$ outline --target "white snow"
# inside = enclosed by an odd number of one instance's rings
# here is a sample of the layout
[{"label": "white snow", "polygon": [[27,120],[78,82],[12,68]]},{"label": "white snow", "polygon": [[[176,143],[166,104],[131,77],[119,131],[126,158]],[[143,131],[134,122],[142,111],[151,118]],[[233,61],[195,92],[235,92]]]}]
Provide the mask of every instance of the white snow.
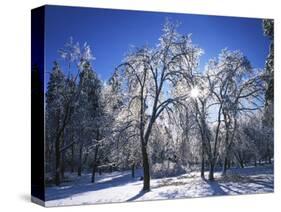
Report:
[{"label": "white snow", "polygon": [[[137,177],[132,180],[130,171],[109,173],[96,176],[96,184],[90,183],[91,179],[91,174],[85,174],[81,177],[70,176],[71,181],[66,183],[59,187],[47,187],[46,192],[46,206],[61,206],[86,204],[119,202],[134,201],[167,199],[182,198],[201,197],[217,195],[225,195],[248,194],[274,192],[274,183],[273,170],[272,166],[263,166],[261,167],[250,167],[242,169],[232,169],[228,171],[227,177],[222,177],[220,173],[215,173],[216,180],[212,182],[205,180],[201,180],[199,171],[174,177],[158,179],[151,179],[151,192],[142,193],[142,181]],[[141,176],[141,171],[137,170],[137,176]]]}]

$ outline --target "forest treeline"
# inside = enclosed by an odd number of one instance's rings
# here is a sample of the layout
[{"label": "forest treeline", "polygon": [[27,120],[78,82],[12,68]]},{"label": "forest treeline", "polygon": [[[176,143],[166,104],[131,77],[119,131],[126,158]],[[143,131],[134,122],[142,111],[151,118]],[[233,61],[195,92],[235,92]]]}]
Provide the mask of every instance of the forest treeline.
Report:
[{"label": "forest treeline", "polygon": [[271,39],[269,54],[264,68],[258,69],[252,67],[250,62],[242,52],[223,49],[217,58],[210,59],[205,66],[200,65],[200,57],[205,51],[191,41],[191,35],[177,33],[177,24],[168,21],[164,24],[161,35],[155,47],[144,46],[132,49],[115,69],[107,83],[100,80],[94,68],[94,57],[88,44],[81,45],[71,38],[59,51],[60,57],[54,64],[50,72],[45,99],[46,140],[45,145],[45,156],[46,182],[58,185],[63,181],[65,172],[77,172],[78,177],[84,172],[92,171],[92,180],[94,184],[96,172],[109,172],[113,170],[131,170],[134,178],[136,168],[143,168],[143,191],[150,191],[150,177],[172,176],[194,170],[201,170],[201,177],[205,178],[205,171],[208,171],[208,180],[214,180],[214,170],[222,169],[223,174],[227,174],[226,170],[231,167],[272,163],[273,154],[273,20],[263,20],[264,34]]}]

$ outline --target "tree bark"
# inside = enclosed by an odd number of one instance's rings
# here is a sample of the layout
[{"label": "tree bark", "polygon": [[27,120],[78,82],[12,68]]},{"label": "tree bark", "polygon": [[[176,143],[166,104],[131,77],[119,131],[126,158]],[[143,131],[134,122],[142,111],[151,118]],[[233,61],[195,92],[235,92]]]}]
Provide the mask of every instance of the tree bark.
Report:
[{"label": "tree bark", "polygon": [[241,168],[244,168],[244,164],[243,160],[239,160],[239,164]]},{"label": "tree bark", "polygon": [[150,191],[150,177],[149,164],[147,150],[146,144],[145,146],[142,142],[142,150],[143,172],[144,176],[143,181],[143,191],[148,192],[146,191]]},{"label": "tree bark", "polygon": [[91,182],[94,183],[95,181],[96,165],[97,164],[93,163],[92,175]]},{"label": "tree bark", "polygon": [[222,175],[226,175],[226,173],[228,166],[228,160],[226,155],[224,159],[223,168]]},{"label": "tree bark", "polygon": [[210,167],[209,166],[210,171],[209,169],[209,174],[208,179],[211,181],[215,180],[214,179],[214,168],[215,166],[213,161],[211,161],[209,165]]},{"label": "tree bark", "polygon": [[135,178],[135,163],[133,163],[131,167],[132,174],[132,178]]},{"label": "tree bark", "polygon": [[202,144],[201,160],[201,178],[204,179],[205,179],[205,174],[204,176],[205,169],[205,165],[204,152],[204,148]]},{"label": "tree bark", "polygon": [[61,154],[61,167],[60,171],[61,179],[62,181],[64,179],[65,167],[65,162],[64,164],[65,156],[63,151]]},{"label": "tree bark", "polygon": [[71,151],[71,173],[75,172],[74,171],[74,144],[72,144]]},{"label": "tree bark", "polygon": [[103,169],[99,168],[99,175],[102,175],[102,170]]},{"label": "tree bark", "polygon": [[230,159],[228,159],[227,168],[228,169],[232,168],[231,167],[231,163],[232,163]]},{"label": "tree bark", "polygon": [[60,163],[61,159],[60,150],[60,139],[58,138],[56,139],[55,148],[55,153],[56,157],[55,166],[55,182],[56,186],[59,186],[60,184]]},{"label": "tree bark", "polygon": [[81,176],[82,170],[82,144],[80,144],[79,149],[79,155],[78,168],[77,172],[78,176]]},{"label": "tree bark", "polygon": [[93,164],[92,175],[91,182],[94,183],[95,181],[95,176],[97,165],[97,161],[98,147],[99,149],[98,144],[95,149],[95,154]]},{"label": "tree bark", "polygon": [[[58,134],[59,130],[59,124],[60,120],[59,117],[60,117],[58,114],[57,121],[57,125],[58,127],[56,131],[55,144],[55,185],[58,186],[59,186],[61,182],[60,175],[60,168],[61,156],[60,145],[61,139],[60,141],[61,135],[59,132]],[[60,114],[60,112],[57,113]]]},{"label": "tree bark", "polygon": [[[65,166],[65,161],[64,163],[65,158],[65,154],[63,150],[62,152],[60,148],[61,154],[60,152],[61,156],[60,168],[60,172],[61,180],[65,179],[64,178]],[[64,135],[64,130],[61,136],[61,140],[62,140],[60,144],[60,146],[64,146],[65,142]]]},{"label": "tree bark", "polygon": [[238,152],[239,153],[235,154],[235,156],[239,164],[240,168],[244,168],[244,164],[243,155],[242,155]]}]

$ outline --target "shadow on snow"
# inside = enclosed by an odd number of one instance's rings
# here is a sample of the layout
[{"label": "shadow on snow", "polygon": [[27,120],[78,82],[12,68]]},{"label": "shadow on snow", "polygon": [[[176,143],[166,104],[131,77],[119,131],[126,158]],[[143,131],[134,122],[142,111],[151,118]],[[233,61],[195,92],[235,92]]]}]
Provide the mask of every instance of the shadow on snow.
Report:
[{"label": "shadow on snow", "polygon": [[66,198],[77,194],[82,193],[100,190],[114,187],[126,185],[126,184],[139,181],[138,178],[134,178],[134,180],[131,176],[131,173],[121,174],[120,173],[116,175],[110,175],[112,174],[108,174],[109,180],[99,179],[99,175],[97,178],[96,176],[97,180],[95,183],[91,183],[91,174],[87,174],[80,177],[75,181],[71,183],[73,183],[74,184],[66,183],[65,183],[60,186],[48,187],[46,190],[46,201],[57,200]]},{"label": "shadow on snow", "polygon": [[[235,176],[236,172],[239,171],[240,180],[224,180],[224,178],[219,178],[213,181],[203,180],[200,178],[189,183],[183,184],[183,190],[174,189],[169,192],[160,192],[159,195],[165,198],[171,199],[174,198],[188,197],[201,196],[199,197],[217,195],[240,194],[260,193],[263,191],[272,192],[274,188],[274,180],[272,167],[259,169],[254,168],[244,169],[242,171],[237,169],[229,170],[230,176]],[[114,187],[123,186],[130,183],[139,182],[138,177],[132,179],[130,171],[121,173],[116,172],[96,177],[96,183],[90,183],[91,177],[90,173],[83,176],[70,183],[65,183],[59,187],[49,187],[46,191],[46,201],[57,200],[88,192],[111,188]],[[134,201],[140,198],[147,193],[141,190],[140,192],[125,201]],[[194,191],[189,193],[183,192],[181,191]],[[136,174],[141,176],[141,173]]]}]

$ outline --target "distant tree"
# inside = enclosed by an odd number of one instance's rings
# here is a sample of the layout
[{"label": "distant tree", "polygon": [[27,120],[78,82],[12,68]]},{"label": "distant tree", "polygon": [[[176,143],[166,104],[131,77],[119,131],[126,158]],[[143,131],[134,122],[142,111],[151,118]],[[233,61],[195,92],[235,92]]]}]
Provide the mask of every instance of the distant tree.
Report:
[{"label": "distant tree", "polygon": [[266,82],[265,104],[264,117],[264,123],[265,127],[272,127],[273,129],[274,119],[274,113],[273,115],[274,109],[274,20],[270,19],[266,19],[264,20],[263,21],[263,26],[264,34],[269,37],[270,41],[271,41],[269,49],[269,53],[265,64],[265,71],[264,78]]},{"label": "distant tree", "polygon": [[269,143],[267,142],[273,139],[273,135],[272,131],[268,131],[264,128],[262,119],[263,115],[262,111],[260,111],[249,117],[241,117],[238,121],[237,134],[234,140],[233,147],[233,154],[236,159],[239,163],[240,167],[244,167],[245,164],[250,163],[256,165],[265,161],[267,161],[268,155],[268,147],[273,151],[273,143]]}]

